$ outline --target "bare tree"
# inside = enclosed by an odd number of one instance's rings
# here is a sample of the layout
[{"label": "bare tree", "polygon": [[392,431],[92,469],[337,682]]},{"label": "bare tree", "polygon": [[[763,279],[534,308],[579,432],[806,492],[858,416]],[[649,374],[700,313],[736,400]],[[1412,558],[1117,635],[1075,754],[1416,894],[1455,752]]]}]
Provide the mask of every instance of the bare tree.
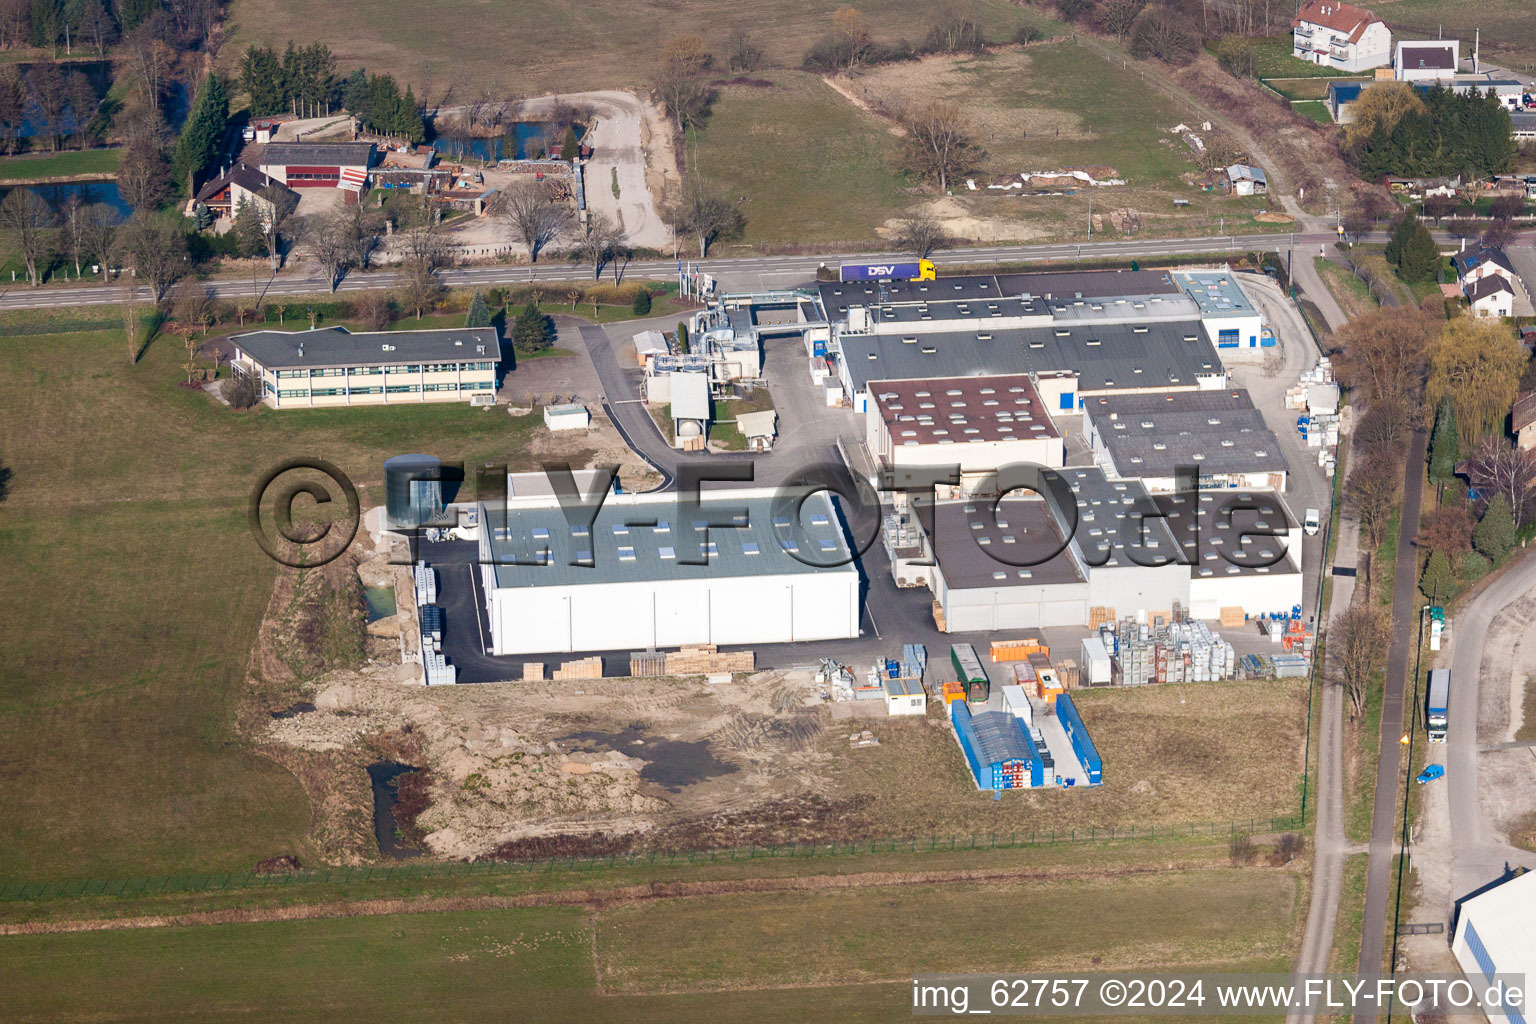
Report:
[{"label": "bare tree", "polygon": [[1389,453],[1379,453],[1360,461],[1349,474],[1346,501],[1358,520],[1361,534],[1368,547],[1374,548],[1380,545],[1384,539],[1389,522],[1396,505],[1401,463]]},{"label": "bare tree", "polygon": [[1326,654],[1337,666],[1339,683],[1344,689],[1350,700],[1352,710],[1351,717],[1357,720],[1362,714],[1376,668],[1385,663],[1387,649],[1391,639],[1390,621],[1382,610],[1372,606],[1367,599],[1353,604],[1341,614],[1326,636]]},{"label": "bare tree", "polygon": [[343,210],[337,209],[309,218],[303,232],[306,248],[325,272],[329,292],[334,293],[340,282],[352,265],[352,258],[355,250],[350,233],[347,215]]},{"label": "bare tree", "polygon": [[159,147],[146,137],[130,142],[125,148],[117,178],[120,195],[136,210],[155,210],[169,196],[171,187],[169,167]]},{"label": "bare tree", "polygon": [[615,251],[624,238],[623,230],[603,213],[596,211],[589,212],[586,233],[579,246],[583,259],[593,263],[594,280],[599,279],[604,265],[615,256]]},{"label": "bare tree", "polygon": [[1482,438],[1467,463],[1467,475],[1480,494],[1503,495],[1508,502],[1517,522],[1523,524],[1530,520],[1536,505],[1536,450],[1521,450],[1509,437],[1490,437]]},{"label": "bare tree", "polygon": [[262,237],[269,259],[269,264],[274,275],[280,267],[283,259],[284,246],[293,233],[293,215],[297,206],[297,198],[290,189],[270,184],[258,191],[257,195],[261,201],[255,211],[262,230]]},{"label": "bare tree", "polygon": [[1129,33],[1136,18],[1146,5],[1146,0],[1102,0],[1096,11],[1096,17],[1104,30],[1113,34],[1122,42]]},{"label": "bare tree", "polygon": [[101,276],[104,283],[108,280],[110,257],[114,249],[115,232],[123,220],[115,208],[103,203],[93,203],[84,207],[79,214],[79,229],[85,250],[97,260]]},{"label": "bare tree", "polygon": [[12,189],[0,203],[0,232],[9,237],[13,253],[20,255],[25,265],[29,282],[35,287],[41,284],[38,263],[50,258],[54,250],[56,220],[52,209],[47,202],[30,189],[22,187]]},{"label": "bare tree", "polygon": [[179,225],[164,217],[141,210],[135,212],[117,232],[117,247],[123,262],[134,269],[136,278],[150,285],[156,303],[164,298],[169,288],[187,272],[188,266],[186,237]]},{"label": "bare tree", "polygon": [[376,331],[382,330],[389,324],[395,313],[394,302],[386,292],[366,292],[354,302],[354,313],[361,322],[370,329]]},{"label": "bare tree", "polygon": [[707,256],[709,247],[717,240],[737,235],[744,225],[744,219],[735,203],[714,183],[695,175],[687,179],[677,204],[663,211],[663,216],[675,230],[693,235],[698,242],[700,259]]},{"label": "bare tree", "polygon": [[124,40],[125,63],[144,96],[147,105],[154,111],[159,112],[163,93],[168,86],[175,61],[175,53],[157,33],[151,21],[147,21],[128,33]]},{"label": "bare tree", "polygon": [[984,47],[984,41],[981,21],[975,8],[971,3],[960,0],[945,0],[931,9],[925,49],[945,53],[978,52]]},{"label": "bare tree", "polygon": [[352,242],[352,264],[363,271],[370,267],[373,257],[377,251],[382,237],[382,225],[379,215],[360,204],[343,207],[348,221],[348,232]]},{"label": "bare tree", "polygon": [[395,236],[408,272],[423,270],[432,274],[451,263],[451,245],[441,224],[438,211],[424,199],[419,205],[407,209],[402,219],[402,226]]},{"label": "bare tree", "polygon": [[133,298],[133,289],[126,289],[121,309],[125,339],[127,344],[128,361],[131,366],[136,364],[143,345],[140,339],[140,320],[137,305]]},{"label": "bare tree", "polygon": [[725,43],[726,64],[730,70],[740,72],[749,72],[757,70],[762,64],[764,57],[762,49],[757,45],[749,31],[744,27],[736,27],[727,37]]},{"label": "bare tree", "polygon": [[913,253],[920,258],[927,258],[934,250],[945,247],[949,240],[937,218],[929,211],[919,209],[898,220],[893,240],[899,248]]},{"label": "bare tree", "polygon": [[527,248],[531,262],[537,262],[540,252],[563,231],[569,220],[569,212],[565,205],[554,200],[546,188],[536,182],[524,181],[513,186],[504,193],[500,206],[505,231],[514,239],[520,241]]},{"label": "bare tree", "polygon": [[907,133],[909,163],[916,172],[935,181],[940,191],[946,191],[951,177],[970,168],[981,155],[959,106],[949,101],[932,101],[902,112],[899,118]]},{"label": "bare tree", "polygon": [[404,308],[413,310],[417,319],[437,305],[442,299],[445,289],[435,273],[423,266],[418,265],[408,270],[401,286],[400,298],[401,304]]}]

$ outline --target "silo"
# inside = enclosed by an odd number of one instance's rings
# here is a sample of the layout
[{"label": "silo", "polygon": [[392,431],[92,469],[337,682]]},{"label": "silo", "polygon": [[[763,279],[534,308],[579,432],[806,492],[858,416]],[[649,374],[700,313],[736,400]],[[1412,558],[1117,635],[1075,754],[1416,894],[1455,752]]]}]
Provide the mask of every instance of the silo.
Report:
[{"label": "silo", "polygon": [[398,529],[411,529],[429,522],[443,511],[440,459],[424,454],[402,454],[385,461],[386,510],[390,527]]}]

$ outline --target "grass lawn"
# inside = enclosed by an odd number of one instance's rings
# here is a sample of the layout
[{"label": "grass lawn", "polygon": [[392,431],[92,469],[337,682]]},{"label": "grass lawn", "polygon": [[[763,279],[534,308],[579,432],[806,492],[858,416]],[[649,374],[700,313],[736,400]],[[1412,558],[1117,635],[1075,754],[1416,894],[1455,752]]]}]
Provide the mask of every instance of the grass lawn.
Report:
[{"label": "grass lawn", "polygon": [[933,709],[928,719],[891,720],[881,726],[881,745],[845,758],[836,775],[837,795],[859,798],[879,822],[870,829],[876,834],[1059,833],[1097,829],[1218,823],[1296,814],[1303,759],[1307,681],[1302,679],[1259,683],[1227,682],[1078,691],[1074,696],[1088,730],[1105,759],[1104,785],[1087,790],[1011,791],[999,802],[976,790],[955,740]]},{"label": "grass lawn", "polygon": [[[1176,967],[1284,971],[1300,916],[1297,878],[1287,870],[1214,867],[1154,874],[706,896],[620,904],[597,913],[579,908],[516,908],[0,938],[0,993],[11,1019],[215,1019],[238,1016],[301,1021],[423,1019],[451,1007],[450,1017],[501,1016],[515,1003],[519,1020],[667,1022],[703,1016],[721,1021],[889,1020],[909,1010],[911,973],[945,967],[975,969]],[[1050,921],[1051,942],[1039,942],[1041,921]]]},{"label": "grass lawn", "polygon": [[903,212],[913,201],[902,192],[911,183],[896,167],[896,142],[882,119],[856,108],[813,74],[780,71],[764,78],[772,87],[723,86],[712,116],[688,146],[689,163],[707,177],[726,183],[732,194],[748,198],[741,208],[747,220],[742,242],[778,245],[874,239],[874,227]]},{"label": "grass lawn", "polygon": [[1297,113],[1323,125],[1330,125],[1334,123],[1326,103],[1314,99],[1293,104],[1293,108]]},{"label": "grass lawn", "polygon": [[1251,43],[1257,62],[1257,76],[1264,79],[1277,78],[1311,78],[1346,77],[1351,74],[1327,66],[1315,64],[1293,56],[1293,36],[1288,32],[1281,35],[1252,39]]},{"label": "grass lawn", "polygon": [[747,441],[735,422],[735,418],[745,414],[773,410],[775,405],[767,388],[754,388],[750,397],[715,403],[715,412],[720,419],[711,423],[709,433],[710,440],[731,451],[746,451]]},{"label": "grass lawn", "polygon": [[1536,676],[1527,676],[1524,683],[1523,715],[1522,724],[1516,735],[1516,739],[1521,741],[1536,739]]},{"label": "grass lawn", "polygon": [[1354,854],[1345,857],[1341,881],[1339,905],[1336,917],[1333,940],[1328,962],[1328,971],[1353,974],[1358,966],[1363,928],[1364,899],[1369,858],[1367,854]]},{"label": "grass lawn", "polygon": [[0,180],[21,181],[58,177],[84,175],[112,176],[116,174],[121,160],[122,150],[117,148],[42,154],[30,154],[0,158]]},{"label": "grass lawn", "polygon": [[[382,458],[424,448],[445,458],[529,460],[523,446],[538,417],[516,420],[459,404],[234,414],[198,392],[179,388],[183,350],[178,338],[154,340],[137,366],[128,367],[119,330],[92,333],[0,335],[0,455],[14,474],[10,498],[0,508],[0,558],[10,574],[0,602],[10,633],[0,673],[0,810],[8,840],[0,846],[0,878],[72,878],[177,873],[191,869],[247,869],[259,858],[302,849],[310,810],[295,778],[245,749],[232,724],[250,652],[277,570],[249,536],[244,507],[256,479],[277,460],[302,455],[325,457],[353,478],[367,503],[381,500]],[[92,314],[59,311],[16,317],[16,329]]]},{"label": "grass lawn", "polygon": [[1313,257],[1314,265],[1329,291],[1349,320],[1377,308],[1378,305],[1367,284],[1354,275],[1346,268],[1323,257]]},{"label": "grass lawn", "polygon": [[[831,28],[832,15],[842,0],[743,0],[724,6],[681,6],[661,0],[604,0],[583,4],[551,4],[517,0],[496,4],[494,18],[484,18],[484,6],[471,0],[450,0],[446,3],[405,0],[383,18],[364,0],[329,3],[277,0],[236,0],[228,15],[230,43],[225,48],[226,71],[234,71],[248,44],[267,42],[282,50],[289,38],[300,44],[321,40],[332,46],[344,73],[360,64],[375,72],[390,71],[434,104],[451,83],[474,81],[508,97],[596,89],[650,87],[661,42],[673,34],[698,33],[715,49],[723,69],[722,41],[736,28],[748,29],[765,56],[765,68],[798,67],[808,46]],[[864,0],[858,6],[876,39],[921,41],[927,19],[904,0]],[[980,0],[974,5],[988,40],[1008,40],[1025,24],[1052,30],[1048,17],[1014,7],[1005,0]]]},{"label": "grass lawn", "polygon": [[[1486,60],[1499,60],[1518,70],[1528,71],[1536,57],[1536,19],[1532,18],[1528,0],[1481,0],[1477,3],[1468,3],[1463,0],[1394,0],[1389,4],[1383,4],[1378,13],[1392,30],[1394,38],[1454,38],[1471,39],[1475,30],[1481,29],[1482,56]],[[1462,52],[1466,54],[1471,43],[1463,43]]]}]

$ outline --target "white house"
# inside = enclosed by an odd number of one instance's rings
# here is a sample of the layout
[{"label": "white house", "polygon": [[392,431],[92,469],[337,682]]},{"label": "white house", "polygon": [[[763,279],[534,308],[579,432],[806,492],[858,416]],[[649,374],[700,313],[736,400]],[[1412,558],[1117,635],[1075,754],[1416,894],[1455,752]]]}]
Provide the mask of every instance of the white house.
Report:
[{"label": "white house", "polygon": [[1480,318],[1490,318],[1497,317],[1508,318],[1513,316],[1514,290],[1510,282],[1503,277],[1494,275],[1482,278],[1472,282],[1464,289],[1470,308],[1474,316]]},{"label": "white house", "polygon": [[1490,277],[1501,277],[1513,284],[1519,279],[1507,255],[1501,248],[1481,246],[1460,251],[1451,258],[1458,275],[1458,282],[1465,291],[1472,283]]},{"label": "white house", "polygon": [[1459,62],[1459,40],[1426,40],[1398,43],[1393,63],[1394,76],[1397,80],[1415,82],[1451,81],[1456,74]]},{"label": "white house", "polygon": [[1334,0],[1305,0],[1293,21],[1293,57],[1345,71],[1361,71],[1388,64],[1391,58],[1391,35],[1386,25],[1368,10]]}]

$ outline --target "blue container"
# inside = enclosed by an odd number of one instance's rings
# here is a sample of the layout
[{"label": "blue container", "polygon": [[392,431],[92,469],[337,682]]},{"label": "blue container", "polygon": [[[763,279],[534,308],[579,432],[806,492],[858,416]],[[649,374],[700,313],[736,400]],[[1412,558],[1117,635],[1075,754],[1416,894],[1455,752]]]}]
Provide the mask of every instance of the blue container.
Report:
[{"label": "blue container", "polygon": [[1097,785],[1102,783],[1102,762],[1069,694],[1063,693],[1056,698],[1056,713],[1088,778],[1089,785]]}]

